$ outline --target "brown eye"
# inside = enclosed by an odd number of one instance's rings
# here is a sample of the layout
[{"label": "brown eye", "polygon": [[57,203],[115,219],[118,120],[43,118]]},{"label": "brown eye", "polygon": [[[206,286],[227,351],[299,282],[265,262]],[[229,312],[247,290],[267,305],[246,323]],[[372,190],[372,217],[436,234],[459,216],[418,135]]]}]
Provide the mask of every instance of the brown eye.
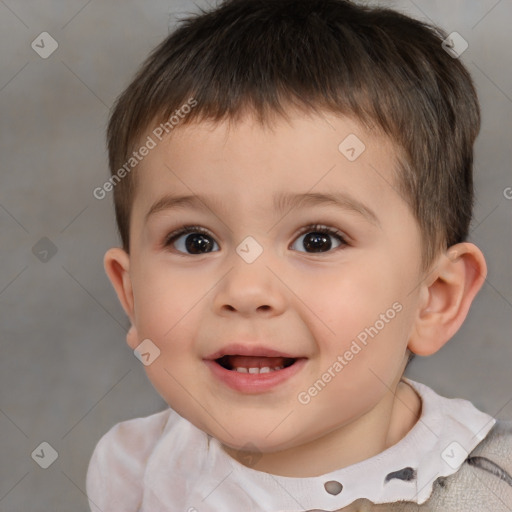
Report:
[{"label": "brown eye", "polygon": [[205,254],[213,251],[216,246],[218,251],[218,245],[210,235],[203,229],[199,227],[189,226],[168,236],[165,242],[165,247],[172,247],[179,252],[192,255]]},{"label": "brown eye", "polygon": [[347,245],[341,233],[336,230],[328,228],[324,226],[309,226],[297,239],[294,245],[298,243],[299,247],[294,249],[300,252],[317,253],[327,252],[334,248],[335,249],[341,246]]}]

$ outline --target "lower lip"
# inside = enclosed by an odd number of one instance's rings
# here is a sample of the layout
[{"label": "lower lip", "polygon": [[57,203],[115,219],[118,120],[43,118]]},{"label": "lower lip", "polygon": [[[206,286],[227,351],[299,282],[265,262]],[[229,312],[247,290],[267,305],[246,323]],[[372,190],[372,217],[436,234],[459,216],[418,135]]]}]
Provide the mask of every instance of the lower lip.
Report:
[{"label": "lower lip", "polygon": [[258,393],[270,390],[289,379],[300,371],[306,363],[307,359],[302,358],[295,360],[295,363],[288,367],[283,369],[260,374],[241,373],[235,370],[228,370],[223,367],[214,360],[205,360],[205,362],[215,376],[216,377],[234,390],[244,393]]}]

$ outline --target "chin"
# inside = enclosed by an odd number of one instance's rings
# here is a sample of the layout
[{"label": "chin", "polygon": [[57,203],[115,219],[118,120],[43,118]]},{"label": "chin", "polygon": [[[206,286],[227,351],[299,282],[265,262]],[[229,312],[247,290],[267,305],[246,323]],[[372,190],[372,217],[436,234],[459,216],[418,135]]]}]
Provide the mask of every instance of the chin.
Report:
[{"label": "chin", "polygon": [[[234,450],[241,451],[267,453],[274,453],[293,448],[302,444],[304,441],[295,437],[289,436],[284,432],[278,436],[273,434],[267,437],[269,431],[259,430],[255,431],[252,436],[251,431],[240,427],[239,432],[244,432],[244,436],[235,436],[235,438],[224,435],[220,437],[213,435],[221,444]],[[234,432],[232,426],[230,432]]]}]

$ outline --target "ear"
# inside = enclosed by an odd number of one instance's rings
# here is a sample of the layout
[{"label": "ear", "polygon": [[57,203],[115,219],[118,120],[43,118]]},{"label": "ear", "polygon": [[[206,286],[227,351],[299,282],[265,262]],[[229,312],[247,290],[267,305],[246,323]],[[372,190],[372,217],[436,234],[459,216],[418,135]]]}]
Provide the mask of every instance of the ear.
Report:
[{"label": "ear", "polygon": [[137,332],[135,325],[134,304],[134,299],[131,279],[129,271],[130,267],[130,257],[122,248],[111,248],[106,253],[104,257],[104,266],[106,273],[114,288],[121,304],[124,310],[129,318],[132,325],[127,333],[127,342],[130,347],[134,348],[139,344]]},{"label": "ear", "polygon": [[466,317],[472,302],[485,280],[487,269],[483,254],[474,244],[465,242],[451,247],[438,258],[420,291],[420,305],[408,346],[412,352],[421,356],[431,355],[439,350],[459,329]]}]

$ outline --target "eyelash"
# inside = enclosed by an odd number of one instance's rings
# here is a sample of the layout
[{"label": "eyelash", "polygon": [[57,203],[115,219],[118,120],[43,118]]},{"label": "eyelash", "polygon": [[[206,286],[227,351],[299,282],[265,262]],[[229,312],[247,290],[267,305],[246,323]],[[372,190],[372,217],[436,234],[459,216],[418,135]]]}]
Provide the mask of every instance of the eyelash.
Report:
[{"label": "eyelash", "polygon": [[297,235],[295,239],[305,234],[312,232],[316,233],[320,233],[330,235],[338,238],[342,245],[339,246],[339,247],[327,252],[333,252],[345,246],[349,245],[344,234],[338,230],[334,228],[330,228],[324,225],[318,224],[312,224],[304,227]]},{"label": "eyelash", "polygon": [[[312,224],[304,227],[296,236],[294,240],[303,235],[312,232],[330,235],[336,237],[341,242],[340,246],[326,252],[333,252],[349,245],[346,239],[346,235],[334,228],[330,228],[324,225],[318,224]],[[166,236],[163,245],[164,248],[168,247],[179,238],[184,235],[192,233],[198,233],[214,238],[214,236],[207,230],[200,226],[186,225]],[[315,253],[307,253],[311,255]],[[326,253],[318,253],[322,255]]]},{"label": "eyelash", "polygon": [[199,226],[187,225],[167,235],[164,241],[164,247],[171,245],[174,241],[183,235],[193,233],[198,233],[209,236],[213,238],[213,236],[210,232]]}]

